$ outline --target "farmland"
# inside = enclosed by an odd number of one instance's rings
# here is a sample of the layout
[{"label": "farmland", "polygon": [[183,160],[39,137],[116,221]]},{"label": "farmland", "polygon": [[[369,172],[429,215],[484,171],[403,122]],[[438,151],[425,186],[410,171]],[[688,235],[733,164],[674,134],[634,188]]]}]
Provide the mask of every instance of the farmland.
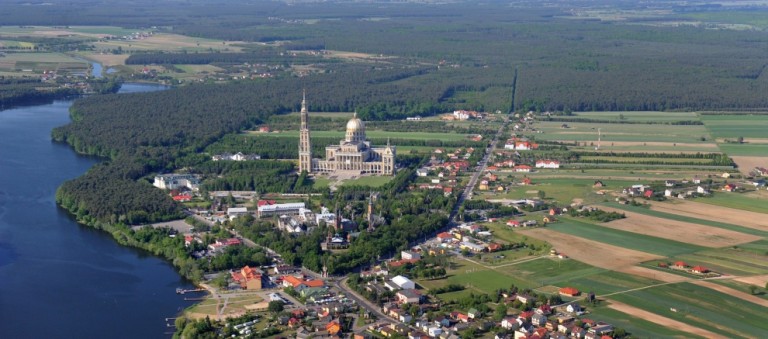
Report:
[{"label": "farmland", "polygon": [[[465,134],[449,133],[410,132],[399,132],[375,131],[366,131],[367,138],[387,139],[385,138],[398,139],[425,140],[458,141],[467,139]],[[311,136],[314,137],[344,139],[344,131],[341,126],[339,130],[329,131],[321,131],[311,130]],[[255,134],[260,136],[281,137],[294,138],[298,139],[299,135],[299,131],[282,131],[278,133],[261,133]]]}]

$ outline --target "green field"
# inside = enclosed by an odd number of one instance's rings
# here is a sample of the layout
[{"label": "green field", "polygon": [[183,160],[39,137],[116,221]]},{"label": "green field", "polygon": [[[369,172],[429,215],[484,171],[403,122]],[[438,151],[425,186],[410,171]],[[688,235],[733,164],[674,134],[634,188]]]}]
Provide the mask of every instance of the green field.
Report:
[{"label": "green field", "polygon": [[491,232],[492,230],[495,239],[500,240],[505,243],[518,243],[523,242],[534,245],[537,249],[537,253],[546,253],[551,246],[547,243],[527,236],[524,234],[515,231],[511,228],[505,225],[506,219],[502,222],[498,223],[486,223],[482,225],[486,226]]},{"label": "green field", "polygon": [[594,307],[590,309],[590,319],[597,321],[603,321],[624,329],[631,334],[633,338],[670,338],[674,337],[681,338],[704,338],[685,332],[677,331],[673,329],[659,325],[644,319],[640,318],[606,307]]},{"label": "green field", "polygon": [[[491,199],[518,199],[535,197],[537,193],[526,193],[530,191],[544,191],[547,199],[551,200],[555,200],[561,204],[569,204],[575,199],[581,199],[586,203],[597,203],[607,199],[606,196],[597,194],[594,192],[604,189],[616,189],[634,184],[636,182],[621,180],[600,180],[608,187],[604,188],[593,188],[595,179],[571,179],[565,178],[559,179],[537,179],[533,174],[531,176],[534,186],[512,186],[507,193],[499,193],[483,192],[481,196]],[[505,180],[508,173],[498,173],[501,178]],[[522,180],[522,176],[519,173],[515,175],[516,181]],[[479,193],[482,191],[475,191]]]},{"label": "green field", "polygon": [[690,163],[703,164],[707,165],[712,163],[712,159],[690,158],[660,158],[638,157],[629,157],[607,156],[582,156],[579,160],[590,161],[605,161],[629,163],[652,163],[656,162],[675,163]]},{"label": "green field", "polygon": [[739,137],[750,138],[764,138],[768,137],[766,133],[768,129],[768,115],[702,115],[701,119],[714,138],[725,138],[734,139]]},{"label": "green field", "polygon": [[694,265],[702,265],[716,272],[731,275],[749,275],[768,274],[768,241],[761,240],[756,242],[730,247],[706,250],[694,253],[683,254],[672,257],[669,261],[681,260]]},{"label": "green field", "polygon": [[729,287],[734,289],[748,294],[752,294],[750,287],[755,286],[757,288],[755,296],[768,300],[768,292],[765,288],[765,285],[753,285],[746,283],[738,281],[726,279],[720,279],[716,280],[712,280],[711,282],[721,285]]},{"label": "green field", "polygon": [[571,286],[585,292],[592,292],[598,295],[620,292],[636,288],[644,287],[660,283],[659,281],[647,278],[611,271],[601,273],[589,276],[575,278],[561,282],[563,286]]},{"label": "green field", "polygon": [[721,192],[717,192],[708,198],[697,199],[696,202],[704,203],[726,207],[748,211],[768,214],[768,200],[748,197],[741,193]]},{"label": "green field", "polygon": [[379,187],[384,185],[388,183],[394,177],[386,176],[365,176],[357,179],[343,181],[342,186],[348,186],[355,185],[362,186]]},{"label": "green field", "polygon": [[[707,288],[687,283],[680,283],[667,285],[615,295],[611,297],[621,302],[667,317],[705,329],[732,338],[762,338],[768,331],[768,312],[765,312],[765,308]],[[677,312],[670,310],[675,308]]]},{"label": "green field", "polygon": [[588,112],[574,112],[572,116],[568,116],[568,118],[582,119],[616,120],[614,121],[644,122],[666,122],[695,120],[698,121],[699,119],[698,115],[693,112],[669,112],[647,111],[590,111]]},{"label": "green field", "polygon": [[[448,133],[407,132],[368,131],[365,132],[368,139],[377,138],[383,138],[421,140],[431,140],[452,141],[467,140],[466,134]],[[311,131],[311,137],[322,137],[343,139],[345,135],[345,131]],[[266,136],[273,137],[280,137],[299,138],[299,131],[283,131],[278,133],[249,133],[248,135]]]},{"label": "green field", "polygon": [[720,149],[725,153],[732,156],[768,156],[768,144],[753,144],[747,143],[741,144],[729,143],[719,144]]},{"label": "green field", "polygon": [[537,122],[536,127],[544,133],[536,134],[536,140],[588,141],[598,141],[598,128],[602,136],[601,146],[610,147],[612,142],[652,142],[675,143],[692,143],[699,144],[708,142],[700,140],[702,136],[709,140],[709,134],[706,128],[700,125],[660,125],[638,124],[575,123],[567,123],[571,128],[561,128],[562,122]]},{"label": "green field", "polygon": [[590,276],[608,271],[607,270],[591,266],[575,260],[565,259],[560,259],[553,257],[544,257],[542,258],[513,265],[497,268],[497,271],[523,279],[533,286],[538,287],[548,285],[556,285],[560,287],[561,282],[581,277]]},{"label": "green field", "polygon": [[547,228],[560,232],[588,239],[638,251],[666,256],[697,252],[705,249],[704,247],[688,244],[681,242],[639,234],[614,229],[600,226],[586,222],[587,219],[561,218],[559,222],[548,224]]}]

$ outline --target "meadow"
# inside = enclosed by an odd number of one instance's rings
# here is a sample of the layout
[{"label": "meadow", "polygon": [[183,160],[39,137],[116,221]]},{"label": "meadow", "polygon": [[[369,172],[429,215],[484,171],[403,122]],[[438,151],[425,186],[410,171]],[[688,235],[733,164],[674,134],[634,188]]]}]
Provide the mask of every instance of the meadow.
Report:
[{"label": "meadow", "polygon": [[720,206],[755,212],[768,214],[768,202],[764,199],[750,197],[746,196],[742,193],[722,192],[716,192],[713,196],[695,200],[698,202]]},{"label": "meadow", "polygon": [[635,142],[660,142],[672,145],[676,143],[695,144],[702,144],[707,143],[709,133],[703,125],[673,125],[651,124],[621,124],[599,123],[582,123],[578,122],[568,123],[569,128],[562,128],[562,122],[550,122],[545,121],[536,123],[535,127],[543,132],[535,135],[538,140],[593,142],[597,144],[598,134],[601,134],[601,145],[608,146],[612,143]]},{"label": "meadow", "polygon": [[768,137],[766,133],[768,129],[768,115],[761,114],[759,115],[702,115],[701,120],[714,138],[726,138],[735,139],[739,137],[750,138],[764,138]]}]

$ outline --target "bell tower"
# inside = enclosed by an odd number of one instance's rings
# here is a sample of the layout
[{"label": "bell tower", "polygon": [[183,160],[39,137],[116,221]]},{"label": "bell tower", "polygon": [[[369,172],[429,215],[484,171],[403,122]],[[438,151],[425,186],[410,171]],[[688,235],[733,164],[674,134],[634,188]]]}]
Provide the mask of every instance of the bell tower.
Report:
[{"label": "bell tower", "polygon": [[312,173],[312,164],[311,149],[310,132],[308,124],[308,113],[306,99],[306,91],[304,90],[300,113],[301,121],[300,133],[299,150],[299,172],[305,171],[308,173]]}]

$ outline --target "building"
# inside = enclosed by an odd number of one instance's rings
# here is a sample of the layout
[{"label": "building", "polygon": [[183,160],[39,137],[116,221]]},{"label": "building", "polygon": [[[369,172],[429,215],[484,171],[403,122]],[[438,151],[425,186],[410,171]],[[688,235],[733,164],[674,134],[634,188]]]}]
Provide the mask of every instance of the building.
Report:
[{"label": "building", "polygon": [[415,289],[415,283],[411,280],[401,275],[400,275],[391,279],[392,282],[400,288],[403,289]]},{"label": "building", "polygon": [[178,189],[183,187],[192,190],[197,190],[200,184],[200,180],[198,176],[193,174],[164,174],[155,176],[153,184],[156,187],[163,189],[167,189],[171,190]]},{"label": "building", "polygon": [[269,204],[270,203],[263,204],[259,204],[257,212],[259,218],[276,215],[298,215],[301,211],[305,209],[305,205],[304,201],[299,203]]},{"label": "building", "polygon": [[240,271],[235,271],[231,272],[232,280],[240,284],[243,289],[252,290],[258,290],[262,289],[262,274],[248,266],[244,266]]},{"label": "building", "polygon": [[537,160],[535,164],[536,169],[537,168],[545,168],[556,169],[560,168],[560,162],[556,160]]},{"label": "building", "polygon": [[227,215],[229,218],[231,220],[240,216],[247,215],[248,213],[247,208],[245,207],[231,207],[227,209]]},{"label": "building", "polygon": [[345,139],[341,140],[338,145],[330,145],[326,147],[325,160],[313,159],[311,153],[311,145],[306,96],[303,97],[301,112],[301,124],[299,146],[299,171],[305,171],[309,173],[333,173],[339,171],[355,172],[361,174],[394,175],[395,169],[396,148],[388,143],[385,148],[372,148],[370,142],[366,141],[365,125],[356,115],[347,122]]}]

